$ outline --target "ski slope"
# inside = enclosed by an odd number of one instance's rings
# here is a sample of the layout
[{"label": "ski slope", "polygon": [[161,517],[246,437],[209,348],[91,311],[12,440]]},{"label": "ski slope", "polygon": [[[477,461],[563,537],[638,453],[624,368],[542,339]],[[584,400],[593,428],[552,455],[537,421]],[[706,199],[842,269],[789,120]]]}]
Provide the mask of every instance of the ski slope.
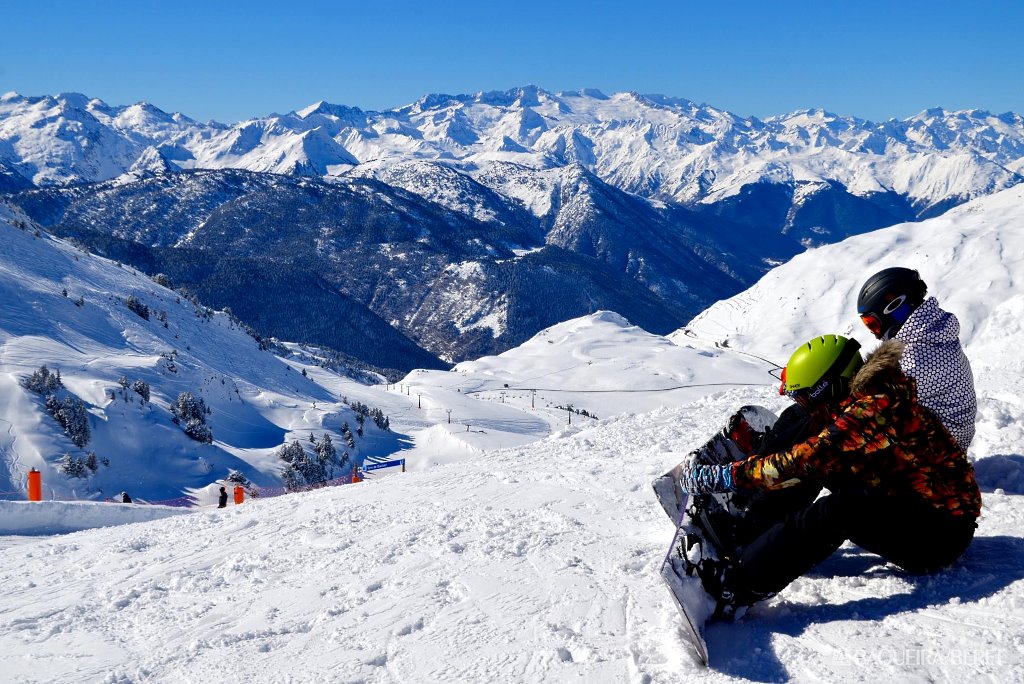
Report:
[{"label": "ski slope", "polygon": [[[1024,681],[1024,465],[1019,387],[1024,380],[1019,319],[1024,262],[1020,245],[1021,191],[1010,190],[922,224],[899,226],[813,251],[773,271],[754,288],[709,310],[668,343],[606,312],[554,326],[516,350],[461,365],[449,373],[413,372],[394,387],[357,387],[367,403],[384,406],[403,424],[410,472],[372,478],[362,483],[154,520],[52,536],[0,538],[0,670],[9,681],[196,682],[219,678],[259,681],[433,682],[922,681]],[[957,565],[933,576],[913,577],[850,545],[736,623],[711,625],[711,668],[703,668],[682,636],[678,616],[657,573],[673,529],[650,492],[650,481],[710,435],[739,404],[759,403],[779,412],[786,404],[758,356],[783,362],[792,346],[820,332],[853,332],[870,348],[851,311],[858,287],[866,274],[895,263],[918,266],[940,301],[960,317],[979,392],[978,432],[970,451],[982,485],[984,506],[975,541]],[[350,389],[338,375],[309,365],[309,381],[335,397]],[[125,505],[88,503],[112,525],[123,521]],[[72,504],[8,502],[4,506],[31,510]],[[593,420],[557,408],[567,402],[599,416]]]},{"label": "ski slope", "polygon": [[[257,486],[279,486],[281,463],[275,453],[283,443],[333,431],[336,441],[343,422],[355,426],[355,413],[328,390],[302,374],[303,364],[260,350],[256,340],[226,313],[213,311],[123,265],[88,253],[37,229],[23,216],[0,203],[0,237],[5,245],[0,258],[0,451],[0,499],[25,497],[27,471],[34,467],[42,472],[45,499],[102,500],[126,491],[138,500],[163,501],[191,495],[200,503],[213,503],[209,487],[236,469]],[[61,373],[66,394],[84,402],[92,435],[84,446],[77,447],[45,409],[43,399],[20,386],[20,381],[44,365]],[[202,444],[189,438],[173,421],[169,408],[181,392],[190,392],[208,405],[213,444]],[[55,468],[65,452],[82,459],[90,451],[108,462],[86,478],[68,478]],[[357,458],[398,449],[398,436],[382,433],[369,421]],[[149,384],[150,402],[118,384],[120,378]],[[136,314],[125,303],[132,296],[149,310],[148,318]]]},{"label": "ski slope", "polygon": [[1023,497],[987,488],[979,536],[958,567],[934,577],[913,578],[850,546],[736,625],[714,625],[709,633],[713,669],[703,669],[680,634],[678,616],[656,574],[672,529],[650,494],[648,482],[679,459],[679,451],[703,439],[729,408],[752,400],[779,406],[769,391],[731,390],[688,406],[614,418],[521,447],[356,485],[246,503],[239,507],[37,540],[5,549],[0,574],[3,585],[0,664],[13,681],[205,681],[214,673],[258,681],[583,681],[596,682],[705,680],[875,681],[880,671],[893,680],[1018,681],[1024,674],[1020,637],[1024,618]]}]

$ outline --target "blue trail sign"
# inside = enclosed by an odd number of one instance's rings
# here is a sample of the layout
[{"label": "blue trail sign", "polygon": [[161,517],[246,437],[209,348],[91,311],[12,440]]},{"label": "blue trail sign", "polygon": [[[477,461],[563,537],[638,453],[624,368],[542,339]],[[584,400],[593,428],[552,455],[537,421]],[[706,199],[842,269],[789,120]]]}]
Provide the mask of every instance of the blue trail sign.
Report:
[{"label": "blue trail sign", "polygon": [[360,470],[365,471],[371,471],[388,467],[405,466],[405,459],[398,459],[400,460],[395,460],[378,463],[374,463],[363,466]]}]

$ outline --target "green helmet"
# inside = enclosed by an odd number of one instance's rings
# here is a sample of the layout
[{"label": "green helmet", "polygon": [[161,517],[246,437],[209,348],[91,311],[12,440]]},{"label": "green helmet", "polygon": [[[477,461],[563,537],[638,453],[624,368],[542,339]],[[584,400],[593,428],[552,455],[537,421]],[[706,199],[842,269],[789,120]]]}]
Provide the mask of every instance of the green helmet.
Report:
[{"label": "green helmet", "polygon": [[837,335],[824,335],[813,339],[799,347],[791,356],[784,370],[784,388],[786,393],[790,395],[804,396],[812,400],[838,400],[845,397],[849,389],[849,382],[864,363],[859,351],[860,345],[856,340]]}]

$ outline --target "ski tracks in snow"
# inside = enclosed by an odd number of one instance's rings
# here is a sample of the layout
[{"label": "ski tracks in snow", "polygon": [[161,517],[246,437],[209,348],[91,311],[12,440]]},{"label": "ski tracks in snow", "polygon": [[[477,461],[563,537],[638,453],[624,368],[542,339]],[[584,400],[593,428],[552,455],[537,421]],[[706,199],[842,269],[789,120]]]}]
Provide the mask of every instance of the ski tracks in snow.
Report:
[{"label": "ski tracks in snow", "polygon": [[673,530],[650,491],[650,483],[722,422],[726,408],[766,399],[732,390],[686,407],[614,419],[520,448],[482,454],[478,458],[360,484],[249,502],[243,506],[52,538],[4,549],[0,583],[7,588],[0,602],[0,669],[16,680],[206,682],[214,672],[253,681],[440,682],[628,682],[654,684],[681,680],[832,681],[922,678],[1024,680],[1021,601],[1024,509],[1017,495],[986,494],[986,513],[975,544],[958,567],[933,577],[911,578],[851,546],[736,624],[713,626],[709,635],[713,668],[704,669],[681,634],[679,617],[657,572]]}]

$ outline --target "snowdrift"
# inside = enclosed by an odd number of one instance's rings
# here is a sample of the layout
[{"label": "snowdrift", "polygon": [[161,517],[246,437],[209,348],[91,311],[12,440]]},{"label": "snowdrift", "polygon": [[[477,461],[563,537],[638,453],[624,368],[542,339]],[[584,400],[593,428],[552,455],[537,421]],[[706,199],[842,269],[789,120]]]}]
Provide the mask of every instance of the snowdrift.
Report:
[{"label": "snowdrift", "polygon": [[169,506],[92,502],[21,502],[0,500],[0,535],[58,535],[88,529],[151,521],[177,515],[188,514],[188,510]]}]

